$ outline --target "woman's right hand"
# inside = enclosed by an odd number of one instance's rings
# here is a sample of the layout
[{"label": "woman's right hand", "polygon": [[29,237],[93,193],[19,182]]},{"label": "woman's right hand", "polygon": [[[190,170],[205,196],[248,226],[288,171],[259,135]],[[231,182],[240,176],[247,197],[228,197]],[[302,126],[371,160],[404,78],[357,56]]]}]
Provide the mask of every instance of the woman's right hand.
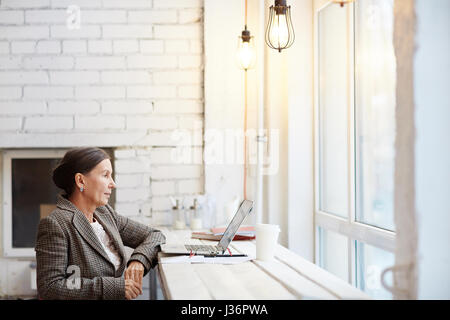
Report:
[{"label": "woman's right hand", "polygon": [[125,296],[127,300],[135,299],[138,295],[142,294],[142,291],[140,286],[139,283],[138,283],[131,279],[126,279],[125,282]]}]

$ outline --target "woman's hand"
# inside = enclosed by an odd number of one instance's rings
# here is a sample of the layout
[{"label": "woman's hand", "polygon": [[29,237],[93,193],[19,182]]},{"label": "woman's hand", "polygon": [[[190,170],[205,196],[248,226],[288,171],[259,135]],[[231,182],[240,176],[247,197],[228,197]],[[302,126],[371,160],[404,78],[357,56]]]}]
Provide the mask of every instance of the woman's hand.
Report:
[{"label": "woman's hand", "polygon": [[125,296],[127,300],[135,299],[138,295],[142,293],[142,291],[139,286],[140,285],[131,279],[125,279]]},{"label": "woman's hand", "polygon": [[125,281],[128,280],[132,280],[136,284],[139,291],[138,295],[142,294],[142,283],[143,275],[145,270],[143,265],[141,262],[137,261],[132,261],[128,266],[125,272]]}]

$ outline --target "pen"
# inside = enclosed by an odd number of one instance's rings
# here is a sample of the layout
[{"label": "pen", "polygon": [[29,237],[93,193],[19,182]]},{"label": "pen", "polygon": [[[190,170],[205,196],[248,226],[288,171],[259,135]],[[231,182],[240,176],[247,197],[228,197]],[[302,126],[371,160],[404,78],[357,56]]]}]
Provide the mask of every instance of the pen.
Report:
[{"label": "pen", "polygon": [[[211,255],[197,254],[200,256],[204,256],[206,258],[223,257],[246,257],[249,255],[243,254],[239,254],[225,255],[223,254]],[[195,254],[194,252],[192,255],[188,253],[184,253],[180,255],[186,255],[197,256],[196,252]]]},{"label": "pen", "polygon": [[203,257],[207,258],[222,257],[245,257],[248,255],[244,254],[235,254],[231,255],[223,255],[207,256],[206,255]]}]

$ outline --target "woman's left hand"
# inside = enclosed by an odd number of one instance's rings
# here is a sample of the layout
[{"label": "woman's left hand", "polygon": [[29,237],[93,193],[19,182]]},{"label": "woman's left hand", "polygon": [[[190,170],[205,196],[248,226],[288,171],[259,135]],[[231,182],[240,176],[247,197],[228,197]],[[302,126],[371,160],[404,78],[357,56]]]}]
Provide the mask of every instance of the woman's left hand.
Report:
[{"label": "woman's left hand", "polygon": [[145,269],[142,263],[138,261],[132,261],[128,266],[125,272],[125,280],[127,279],[131,279],[138,283],[140,287],[140,294],[142,294],[142,281]]}]

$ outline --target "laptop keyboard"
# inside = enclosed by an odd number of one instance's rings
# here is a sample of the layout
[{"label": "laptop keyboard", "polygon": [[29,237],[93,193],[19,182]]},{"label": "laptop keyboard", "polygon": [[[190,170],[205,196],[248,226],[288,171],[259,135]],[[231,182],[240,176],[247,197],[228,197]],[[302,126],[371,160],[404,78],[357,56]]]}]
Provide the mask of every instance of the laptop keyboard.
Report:
[{"label": "laptop keyboard", "polygon": [[199,252],[203,252],[214,253],[219,252],[219,250],[220,250],[218,246],[206,245],[185,245],[185,248],[189,251],[191,251],[195,253]]}]

